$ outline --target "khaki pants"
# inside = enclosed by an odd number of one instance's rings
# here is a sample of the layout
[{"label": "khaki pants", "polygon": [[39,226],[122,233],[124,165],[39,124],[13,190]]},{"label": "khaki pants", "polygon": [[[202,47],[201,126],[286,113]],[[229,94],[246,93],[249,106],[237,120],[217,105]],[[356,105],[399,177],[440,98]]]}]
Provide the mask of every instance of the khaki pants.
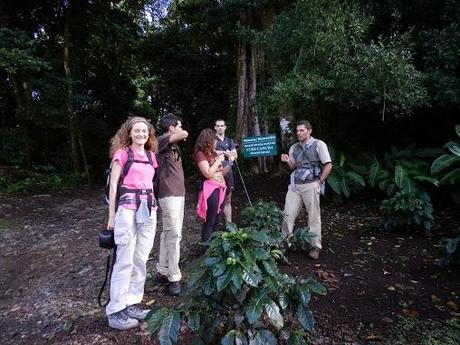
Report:
[{"label": "khaki pants", "polygon": [[158,273],[167,277],[170,282],[180,281],[182,277],[179,266],[180,252],[180,245],[183,222],[184,212],[185,197],[178,197],[172,196],[170,197],[160,198],[159,203],[162,213],[162,223],[163,229],[160,238],[159,260],[156,268]]},{"label": "khaki pants", "polygon": [[156,229],[156,211],[152,211],[149,219],[146,223],[140,224],[136,224],[135,219],[135,210],[119,207],[115,217],[114,233],[116,248],[116,261],[114,265],[111,277],[110,290],[110,301],[106,308],[107,315],[120,311],[131,305],[142,302],[146,277],[146,263],[153,245]]},{"label": "khaki pants", "polygon": [[310,228],[310,232],[317,235],[310,240],[311,245],[321,250],[321,221],[320,198],[320,182],[311,182],[313,183],[299,184],[295,185],[295,191],[292,191],[290,186],[288,187],[288,191],[286,195],[284,213],[285,211],[285,217],[282,229],[284,235],[288,236],[293,234],[293,230],[295,222],[303,203],[308,214],[308,227]]}]

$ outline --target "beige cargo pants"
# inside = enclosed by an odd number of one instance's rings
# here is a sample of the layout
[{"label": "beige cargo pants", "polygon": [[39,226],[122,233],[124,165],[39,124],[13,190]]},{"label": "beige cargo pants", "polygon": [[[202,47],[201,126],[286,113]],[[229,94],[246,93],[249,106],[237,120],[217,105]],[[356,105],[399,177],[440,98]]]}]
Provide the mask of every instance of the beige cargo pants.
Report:
[{"label": "beige cargo pants", "polygon": [[303,204],[305,207],[308,214],[308,227],[310,228],[310,232],[316,235],[310,240],[312,246],[321,249],[321,221],[320,198],[320,183],[319,181],[303,184],[296,184],[294,192],[289,185],[286,196],[284,210],[285,216],[282,229],[284,235],[289,236],[293,234],[293,232],[295,221]]}]

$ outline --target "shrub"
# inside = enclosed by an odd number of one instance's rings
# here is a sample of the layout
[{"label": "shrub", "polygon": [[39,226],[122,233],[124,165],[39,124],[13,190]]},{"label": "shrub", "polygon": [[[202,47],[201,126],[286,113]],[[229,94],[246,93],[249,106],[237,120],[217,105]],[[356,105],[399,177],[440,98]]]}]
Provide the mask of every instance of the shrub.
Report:
[{"label": "shrub", "polygon": [[[460,143],[457,139],[457,141],[450,141],[446,143],[444,147],[450,150],[451,154],[444,154],[440,156],[432,163],[431,167],[431,171],[433,175],[440,175],[440,185],[447,184],[452,185],[456,183],[460,180]],[[460,125],[456,125],[455,128],[456,134],[460,139]]]},{"label": "shrub", "polygon": [[328,185],[330,186],[333,192],[337,195],[340,201],[342,196],[349,198],[351,194],[360,190],[366,186],[365,178],[364,177],[367,171],[366,166],[355,164],[347,160],[344,153],[340,153],[339,158],[335,157],[335,152],[332,146],[330,148],[331,157],[334,163],[332,171],[327,180]]},{"label": "shrub", "polygon": [[426,232],[430,232],[433,224],[433,209],[429,195],[425,193],[417,195],[407,193],[403,191],[398,191],[391,197],[382,201],[380,208],[383,212],[385,218],[384,225],[385,229],[390,229],[394,227],[405,226],[413,226],[413,225],[424,228]]},{"label": "shrub", "polygon": [[386,194],[387,198],[382,201],[380,207],[383,212],[385,229],[387,229],[397,226],[414,226],[424,228],[426,232],[430,232],[433,222],[433,208],[427,186],[438,185],[439,181],[435,177],[431,176],[430,170],[430,166],[427,159],[440,153],[438,149],[414,149],[410,148],[402,150],[392,148],[391,153],[386,154],[382,164],[376,157],[370,168],[368,177],[369,185],[378,188]]},{"label": "shrub", "polygon": [[275,239],[281,236],[281,229],[284,217],[284,213],[281,209],[276,206],[275,202],[271,201],[271,202],[258,201],[251,206],[244,209],[241,213],[241,215],[243,226],[249,227],[253,227],[257,229],[266,231],[272,235]]},{"label": "shrub", "polygon": [[[268,202],[262,201],[258,201],[253,205],[244,209],[241,213],[242,223],[244,227],[252,227],[258,230],[264,231],[270,234],[274,241],[272,245],[276,246],[284,252],[288,248],[301,249],[306,250],[310,248],[310,239],[317,235],[311,233],[308,227],[300,227],[294,230],[294,233],[292,237],[287,238],[283,235],[281,230],[285,214],[284,211],[277,207],[273,201]],[[283,256],[282,260],[287,263],[287,258]]]},{"label": "shrub", "polygon": [[14,176],[0,176],[0,193],[10,194],[43,193],[60,190],[64,188],[81,184],[83,177],[84,176],[71,174],[65,175],[60,175],[56,173],[54,167],[48,166],[37,166],[31,171],[21,171]]},{"label": "shrub", "polygon": [[0,191],[7,194],[30,193],[39,193],[57,190],[62,187],[62,178],[54,173],[50,175],[46,175],[29,177],[16,181],[3,177],[0,181]]},{"label": "shrub", "polygon": [[181,319],[186,320],[188,329],[192,332],[199,344],[216,344],[220,338],[220,344],[278,344],[281,340],[290,344],[305,344],[306,332],[312,332],[314,327],[314,317],[308,306],[312,293],[325,294],[326,290],[323,286],[312,278],[296,278],[278,272],[277,261],[283,257],[283,253],[276,245],[277,240],[268,232],[259,230],[254,227],[237,228],[236,224],[230,224],[227,232],[218,232],[212,238],[208,249],[196,268],[192,271],[188,280],[188,287],[182,298],[183,302],[176,309],[164,308],[156,308],[148,319],[149,329],[152,335],[158,334],[160,344],[170,344],[179,342]]}]

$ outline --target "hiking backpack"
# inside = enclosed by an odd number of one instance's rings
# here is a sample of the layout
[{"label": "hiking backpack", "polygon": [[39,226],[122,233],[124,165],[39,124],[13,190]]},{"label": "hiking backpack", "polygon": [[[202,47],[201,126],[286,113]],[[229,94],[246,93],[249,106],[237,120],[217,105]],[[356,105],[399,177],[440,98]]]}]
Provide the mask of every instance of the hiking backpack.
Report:
[{"label": "hiking backpack", "polygon": [[[120,196],[120,188],[123,184],[124,179],[127,175],[131,167],[134,162],[139,163],[149,164],[153,166],[153,162],[152,157],[150,151],[146,151],[148,162],[144,161],[136,160],[134,158],[134,154],[131,148],[128,148],[128,159],[123,167],[118,183],[116,198],[116,209],[117,207]],[[109,167],[106,171],[106,182],[104,200],[105,204],[109,204],[110,180],[111,178],[112,162]]]}]

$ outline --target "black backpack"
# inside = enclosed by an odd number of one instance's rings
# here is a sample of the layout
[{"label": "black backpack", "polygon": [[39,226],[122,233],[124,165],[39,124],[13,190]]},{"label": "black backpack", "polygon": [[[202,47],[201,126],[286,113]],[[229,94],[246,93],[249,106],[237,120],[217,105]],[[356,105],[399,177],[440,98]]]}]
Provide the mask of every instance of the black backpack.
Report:
[{"label": "black backpack", "polygon": [[[116,199],[116,209],[117,207],[120,196],[119,192],[120,188],[123,184],[124,179],[127,175],[131,167],[134,162],[139,163],[149,164],[153,166],[153,162],[152,157],[150,151],[146,151],[148,162],[144,161],[136,160],[134,158],[134,154],[131,148],[128,148],[128,159],[126,163],[123,167],[122,172],[119,179],[118,184]],[[105,204],[109,204],[110,179],[111,177],[112,165],[110,164],[109,168],[106,171],[106,183],[104,200]]]}]

